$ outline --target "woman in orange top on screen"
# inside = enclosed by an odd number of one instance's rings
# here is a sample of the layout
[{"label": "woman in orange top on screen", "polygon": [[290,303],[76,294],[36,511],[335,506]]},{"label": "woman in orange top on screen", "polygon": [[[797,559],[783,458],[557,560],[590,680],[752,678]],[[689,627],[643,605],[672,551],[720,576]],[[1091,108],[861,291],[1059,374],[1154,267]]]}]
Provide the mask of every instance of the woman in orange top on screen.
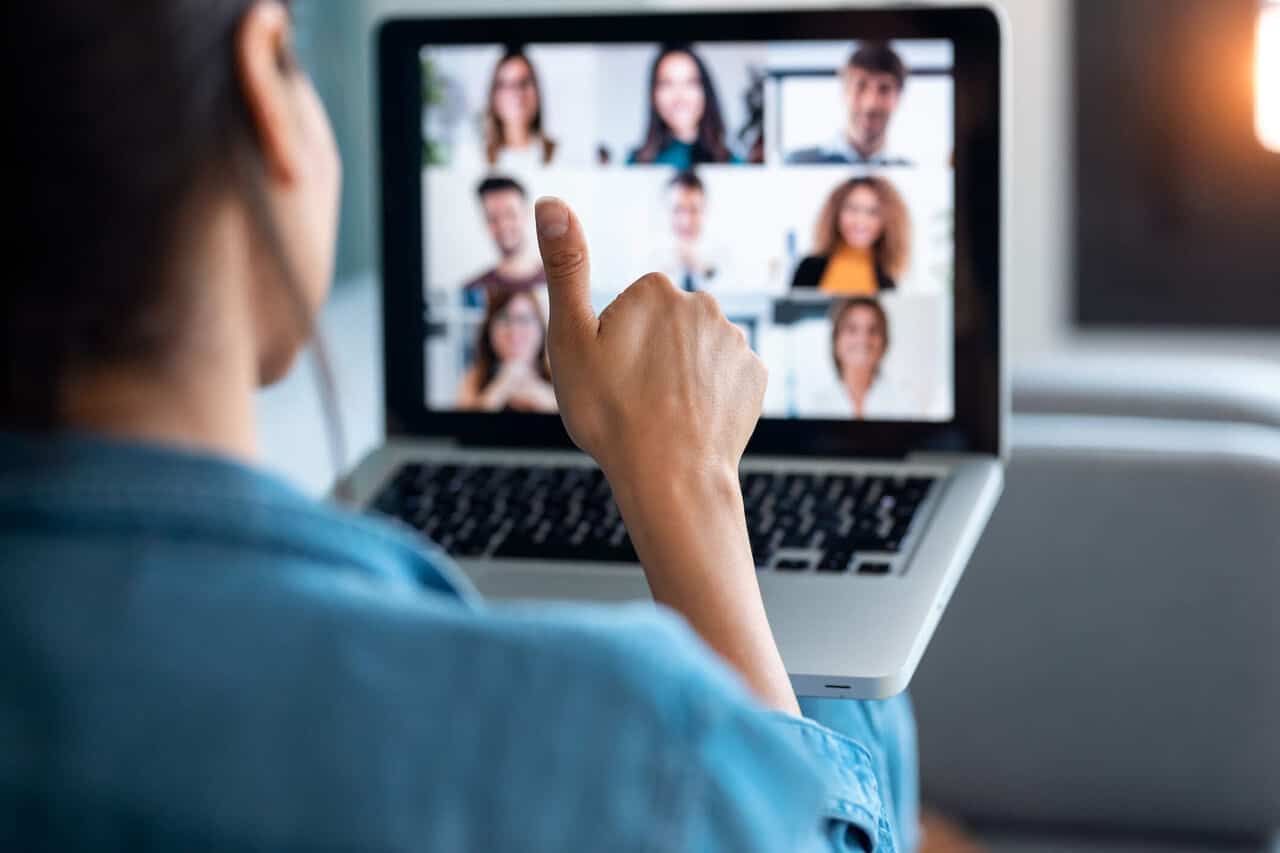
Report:
[{"label": "woman in orange top on screen", "polygon": [[557,409],[546,353],[546,325],[540,304],[530,292],[523,291],[491,295],[477,342],[476,361],[463,379],[458,398],[458,408],[463,410],[496,412],[505,411],[554,413]]},{"label": "woman in orange top on screen", "polygon": [[796,269],[792,284],[793,289],[813,289],[837,295],[872,295],[895,288],[905,273],[909,262],[911,235],[910,217],[900,194],[887,180],[877,177],[856,177],[843,182],[829,196],[821,212],[815,234],[815,254],[803,259]]}]

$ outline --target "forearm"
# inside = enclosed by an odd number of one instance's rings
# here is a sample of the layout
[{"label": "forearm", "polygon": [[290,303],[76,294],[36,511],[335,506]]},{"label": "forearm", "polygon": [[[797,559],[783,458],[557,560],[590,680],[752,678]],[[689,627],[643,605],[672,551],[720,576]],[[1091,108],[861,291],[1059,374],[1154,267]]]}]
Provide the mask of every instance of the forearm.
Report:
[{"label": "forearm", "polygon": [[740,673],[766,706],[798,716],[799,708],[766,617],[747,534],[742,498],[736,471],[726,466],[667,475],[655,471],[611,478],[618,504],[646,573],[655,600],[681,613],[703,639]]}]

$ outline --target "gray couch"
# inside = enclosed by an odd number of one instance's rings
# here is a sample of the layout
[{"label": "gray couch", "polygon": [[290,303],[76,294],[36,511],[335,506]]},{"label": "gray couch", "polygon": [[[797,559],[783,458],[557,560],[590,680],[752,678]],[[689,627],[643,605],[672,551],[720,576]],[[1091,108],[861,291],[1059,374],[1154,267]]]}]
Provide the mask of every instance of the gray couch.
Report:
[{"label": "gray couch", "polygon": [[1275,850],[1280,810],[1280,366],[1226,360],[1127,358],[1041,363],[1016,374],[1012,455],[1006,493],[914,681],[926,799],[970,823],[996,851]]}]

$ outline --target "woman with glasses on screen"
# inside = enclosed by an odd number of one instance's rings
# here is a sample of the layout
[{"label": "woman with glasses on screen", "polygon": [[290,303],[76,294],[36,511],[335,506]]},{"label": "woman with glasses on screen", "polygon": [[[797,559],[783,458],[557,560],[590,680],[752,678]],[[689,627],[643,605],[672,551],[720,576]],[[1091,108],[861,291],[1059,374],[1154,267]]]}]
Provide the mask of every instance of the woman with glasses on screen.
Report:
[{"label": "woman with glasses on screen", "polygon": [[[411,530],[308,499],[263,470],[255,438],[255,390],[282,377],[311,335],[333,271],[340,177],[334,141],[321,103],[293,55],[290,11],[274,0],[47,0],[7,6],[13,100],[16,197],[24,199],[0,296],[0,760],[1,847],[14,850],[343,850],[562,853],[566,851],[911,851],[917,828],[913,727],[907,702],[797,701],[766,620],[746,531],[737,465],[762,408],[766,370],[709,296],[679,293],[664,277],[643,277],[596,317],[582,227],[563,202],[544,200],[535,209],[552,310],[546,342],[565,427],[606,474],[659,606],[486,605],[446,556]],[[455,520],[460,526],[504,523],[488,512]]]},{"label": "woman with glasses on screen", "polygon": [[627,158],[628,164],[661,164],[684,170],[703,163],[740,163],[740,159],[729,150],[726,141],[726,126],[712,79],[703,60],[687,44],[663,47],[651,65],[649,77],[649,101],[647,127],[644,140]]},{"label": "woman with glasses on screen", "polygon": [[899,193],[888,180],[878,177],[856,177],[843,182],[830,193],[821,211],[815,231],[814,254],[803,259],[794,273],[792,285],[793,289],[814,289],[834,295],[873,295],[896,288],[907,270],[911,249],[911,225],[908,211]]},{"label": "woman with glasses on screen", "polygon": [[541,308],[531,291],[517,291],[490,296],[485,317],[477,339],[475,362],[463,379],[458,398],[458,407],[463,410],[496,412],[503,411],[552,413],[556,411],[556,403],[546,356],[546,327]]},{"label": "woman with glasses on screen", "polygon": [[543,132],[543,102],[538,77],[532,63],[520,47],[513,47],[508,49],[495,65],[489,88],[482,129],[483,137],[482,152],[483,160],[488,166],[507,171],[526,171],[551,164],[557,153],[557,143]]}]

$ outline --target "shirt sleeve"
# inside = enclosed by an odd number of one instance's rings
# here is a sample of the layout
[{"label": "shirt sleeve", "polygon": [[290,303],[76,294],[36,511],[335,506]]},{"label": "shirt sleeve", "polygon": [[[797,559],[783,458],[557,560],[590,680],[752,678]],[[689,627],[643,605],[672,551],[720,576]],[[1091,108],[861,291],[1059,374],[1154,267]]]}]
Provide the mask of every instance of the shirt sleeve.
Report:
[{"label": "shirt sleeve", "polygon": [[[639,640],[647,647],[627,660],[643,673],[651,660],[663,659],[662,669],[641,676],[680,695],[682,730],[668,733],[670,739],[685,741],[666,790],[676,804],[669,814],[671,835],[657,848],[708,851],[810,851],[894,853],[899,850],[890,764],[884,757],[900,748],[880,741],[890,731],[885,727],[857,724],[866,717],[866,704],[837,699],[835,707],[816,706],[815,714],[840,725],[834,729],[814,720],[762,709],[740,681],[677,616],[662,613]],[[903,799],[916,796],[904,788]]]},{"label": "shirt sleeve", "polygon": [[[710,735],[702,748],[708,787],[716,791],[710,802],[723,797],[729,804],[725,811],[736,812],[729,821],[716,821],[716,810],[709,810],[694,828],[690,849],[713,850],[759,849],[875,853],[895,853],[898,848],[873,754],[865,745],[811,721],[775,712],[752,710],[755,720]],[[786,844],[776,832],[777,845],[760,844],[771,836],[757,833],[754,845],[742,846],[729,827],[751,827],[750,811],[756,808],[795,835]],[[723,744],[736,742],[735,748],[720,753]],[[806,792],[807,798],[797,803],[799,792]],[[781,749],[785,759],[773,754]]]},{"label": "shirt sleeve", "polygon": [[919,778],[915,720],[909,695],[904,693],[890,699],[875,701],[853,701],[841,699],[801,698],[801,710],[807,719],[860,745],[880,791],[883,815],[887,819],[898,850],[902,853],[914,853],[919,844]]}]

